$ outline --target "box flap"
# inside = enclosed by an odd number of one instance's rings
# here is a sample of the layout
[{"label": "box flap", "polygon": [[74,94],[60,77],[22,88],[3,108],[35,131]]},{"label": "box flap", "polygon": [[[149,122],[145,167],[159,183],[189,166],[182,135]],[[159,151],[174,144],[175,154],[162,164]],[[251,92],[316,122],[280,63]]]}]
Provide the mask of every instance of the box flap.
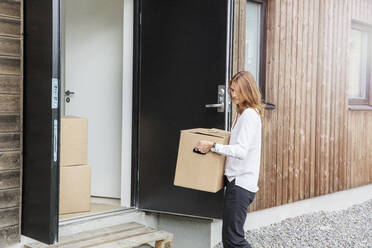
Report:
[{"label": "box flap", "polygon": [[213,128],[193,128],[195,129],[181,130],[190,133],[200,134],[205,135],[217,137],[222,138],[228,137],[230,136],[230,132],[225,130]]},{"label": "box flap", "polygon": [[78,116],[68,115],[64,115],[60,117],[62,118],[60,119],[86,119],[86,118]]}]

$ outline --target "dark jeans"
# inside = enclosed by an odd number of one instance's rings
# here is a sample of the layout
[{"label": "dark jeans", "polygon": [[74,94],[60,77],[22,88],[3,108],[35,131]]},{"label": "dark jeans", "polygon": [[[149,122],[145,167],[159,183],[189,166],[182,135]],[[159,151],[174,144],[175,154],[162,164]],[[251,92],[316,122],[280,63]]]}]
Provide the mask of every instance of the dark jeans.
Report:
[{"label": "dark jeans", "polygon": [[235,179],[230,183],[225,175],[224,177],[226,188],[224,199],[223,219],[222,238],[224,248],[251,248],[250,244],[245,240],[245,235],[243,227],[247,216],[248,207],[254,199],[256,193],[251,192],[245,189],[235,185]]}]

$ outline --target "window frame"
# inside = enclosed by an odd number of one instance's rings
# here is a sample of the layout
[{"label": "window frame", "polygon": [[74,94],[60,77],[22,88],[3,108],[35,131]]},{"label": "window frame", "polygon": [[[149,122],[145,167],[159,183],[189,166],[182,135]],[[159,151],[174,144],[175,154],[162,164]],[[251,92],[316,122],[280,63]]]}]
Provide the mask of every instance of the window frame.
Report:
[{"label": "window frame", "polygon": [[349,97],[348,95],[348,104],[350,105],[354,105],[365,106],[372,105],[372,91],[371,87],[372,85],[371,79],[372,81],[372,26],[362,22],[354,20],[352,20],[351,25],[351,29],[360,31],[368,33],[367,34],[367,55],[366,76],[366,96],[363,98],[357,98]]}]

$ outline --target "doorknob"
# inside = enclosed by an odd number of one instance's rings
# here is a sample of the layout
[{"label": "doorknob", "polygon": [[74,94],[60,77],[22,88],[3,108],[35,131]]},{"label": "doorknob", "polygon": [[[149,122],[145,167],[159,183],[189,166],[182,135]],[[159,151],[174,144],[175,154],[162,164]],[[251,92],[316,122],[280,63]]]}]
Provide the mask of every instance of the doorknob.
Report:
[{"label": "doorknob", "polygon": [[217,103],[215,104],[206,104],[205,107],[208,108],[217,108],[217,112],[224,112],[225,110],[225,103],[224,105],[225,99],[225,85],[218,85],[217,98]]}]

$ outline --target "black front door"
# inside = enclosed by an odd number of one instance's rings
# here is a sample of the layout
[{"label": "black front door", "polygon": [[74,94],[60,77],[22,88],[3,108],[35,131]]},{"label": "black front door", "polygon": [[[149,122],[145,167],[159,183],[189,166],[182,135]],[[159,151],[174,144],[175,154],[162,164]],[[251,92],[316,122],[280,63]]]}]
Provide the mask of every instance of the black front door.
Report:
[{"label": "black front door", "polygon": [[59,0],[40,0],[36,1],[24,1],[24,73],[23,144],[23,160],[22,227],[22,234],[48,244],[56,243],[58,236],[59,167],[58,169],[59,153],[59,99],[58,95],[59,83]]},{"label": "black front door", "polygon": [[222,112],[218,112],[216,108],[206,108],[206,104],[217,103],[217,93],[219,85],[225,85],[229,70],[228,55],[228,30],[230,2],[226,0],[142,0],[136,2],[135,11],[134,98],[133,125],[134,129],[133,142],[133,177],[137,179],[133,188],[133,201],[140,209],[193,216],[212,218],[220,218],[222,214],[223,190],[216,193],[210,193],[174,186],[173,183],[177,158],[180,130],[201,127],[226,129],[225,117],[227,108]]}]

